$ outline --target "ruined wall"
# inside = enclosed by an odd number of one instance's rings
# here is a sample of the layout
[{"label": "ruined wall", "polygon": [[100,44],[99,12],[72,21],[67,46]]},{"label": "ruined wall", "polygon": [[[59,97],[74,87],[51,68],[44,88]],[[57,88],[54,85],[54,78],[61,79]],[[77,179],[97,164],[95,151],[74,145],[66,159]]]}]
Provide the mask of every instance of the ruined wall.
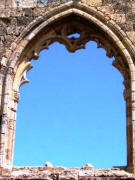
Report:
[{"label": "ruined wall", "polygon": [[[9,48],[16,38],[18,38],[23,30],[35,19],[40,16],[45,16],[47,12],[48,12],[55,7],[56,7],[64,3],[66,1],[50,1],[52,2],[44,3],[38,3],[34,4],[34,6],[30,8],[26,8],[27,7],[27,3],[24,3],[23,7],[26,7],[22,8],[11,9],[8,7],[5,9],[1,8],[0,11],[0,47],[1,45],[0,52],[0,58],[2,57],[7,47]],[[127,35],[131,41],[135,44],[135,2],[131,0],[118,0],[120,1],[114,0],[82,0],[78,3],[83,3],[87,5],[91,6],[97,9],[97,11],[103,13],[105,18],[108,19],[108,18],[114,20],[119,26]],[[0,5],[3,4],[1,0]]]},{"label": "ruined wall", "polygon": [[[11,61],[14,63],[16,59],[20,57],[23,50],[32,37],[36,36],[36,31],[34,35],[33,30],[34,30],[44,23],[49,24],[51,17],[53,20],[55,12],[60,12],[55,17],[63,16],[63,14],[59,15],[62,9],[64,14],[64,9],[71,10],[70,14],[72,14],[74,8],[76,8],[74,14],[81,11],[81,17],[85,16],[86,13],[89,14],[89,6],[90,8],[90,15],[102,22],[102,27],[109,26],[106,30],[106,35],[107,32],[112,33],[112,31],[116,32],[117,36],[121,40],[117,41],[112,41],[113,37],[110,36],[109,40],[112,44],[108,45],[106,42],[106,47],[102,44],[99,43],[99,46],[106,48],[108,57],[109,56],[113,56],[109,46],[120,46],[121,50],[121,54],[126,54],[124,58],[128,61],[118,62],[121,59],[117,57],[115,64],[122,73],[125,79],[124,80],[125,89],[124,96],[126,101],[127,107],[127,134],[128,138],[127,142],[129,150],[128,154],[128,158],[130,166],[128,171],[135,173],[135,146],[134,142],[135,138],[135,112],[133,114],[132,111],[135,111],[135,88],[134,82],[135,78],[134,64],[135,54],[135,0],[72,0],[62,0],[54,1],[56,0],[51,0],[46,3],[40,2],[41,1],[36,2],[32,0],[28,1],[17,1],[19,2],[7,0],[9,1],[0,1],[0,69],[1,67],[0,76],[0,96],[1,100],[0,102],[1,106],[0,117],[1,122],[0,125],[1,128],[0,133],[0,174],[10,175],[8,170],[12,171],[12,164],[13,149],[16,111],[17,111],[16,105],[19,99],[19,95],[17,91],[13,91],[8,87],[11,83],[15,76],[14,66],[7,68]],[[25,61],[30,60],[33,56],[30,55],[28,60],[28,54],[23,54],[27,56]],[[132,175],[128,174],[124,174],[124,177],[135,177]],[[35,171],[35,169],[25,168],[29,171]],[[21,169],[14,168],[13,170],[19,172]],[[38,58],[38,54],[34,53],[34,58]],[[103,173],[112,173],[109,171],[103,171]],[[127,52],[127,51],[131,54],[131,58]],[[124,43],[124,49],[121,44]],[[11,101],[9,105],[8,103],[9,99]],[[115,178],[115,170],[113,175]],[[78,170],[75,173],[77,176]],[[133,91],[132,96],[131,94],[132,89]],[[131,96],[133,101],[131,103]],[[132,78],[132,85],[131,82],[131,76]],[[27,33],[29,35],[27,38]],[[7,117],[10,115],[12,117]],[[55,35],[57,34],[55,31]],[[133,62],[131,61],[133,58]],[[129,63],[127,66],[127,62]],[[54,171],[55,174],[55,168]]]}]

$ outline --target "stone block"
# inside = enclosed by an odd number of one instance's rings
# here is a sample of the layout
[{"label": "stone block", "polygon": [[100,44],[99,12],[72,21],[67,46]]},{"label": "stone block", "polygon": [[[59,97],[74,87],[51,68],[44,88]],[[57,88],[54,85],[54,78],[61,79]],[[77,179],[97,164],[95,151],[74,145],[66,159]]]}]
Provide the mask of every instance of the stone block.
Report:
[{"label": "stone block", "polygon": [[110,17],[116,22],[121,24],[126,22],[126,18],[125,14],[111,14],[111,16]]},{"label": "stone block", "polygon": [[135,2],[133,2],[132,5],[132,13],[135,14]]},{"label": "stone block", "polygon": [[130,31],[126,32],[128,36],[132,43],[133,42],[135,45],[135,31],[131,31],[129,32]]},{"label": "stone block", "polygon": [[90,6],[101,6],[102,4],[102,0],[81,0],[82,3],[85,3]]}]

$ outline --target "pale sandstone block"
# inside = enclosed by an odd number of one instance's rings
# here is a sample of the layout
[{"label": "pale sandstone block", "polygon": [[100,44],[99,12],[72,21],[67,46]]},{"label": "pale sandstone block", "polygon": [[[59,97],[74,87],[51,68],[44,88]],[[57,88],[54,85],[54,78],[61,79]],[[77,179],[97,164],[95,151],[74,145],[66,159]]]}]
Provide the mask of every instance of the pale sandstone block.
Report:
[{"label": "pale sandstone block", "polygon": [[126,32],[130,40],[135,44],[135,32],[133,31],[129,31],[131,32]]},{"label": "pale sandstone block", "polygon": [[132,91],[135,91],[135,81],[132,81]]},{"label": "pale sandstone block", "polygon": [[114,21],[115,19],[115,22],[120,23],[125,23],[126,22],[126,18],[125,14],[111,14],[110,18],[111,17]]},{"label": "pale sandstone block", "polygon": [[135,13],[135,3],[133,1],[132,6],[132,12]]},{"label": "pale sandstone block", "polygon": [[[132,112],[132,121],[135,121],[135,110],[133,111]],[[133,130],[134,132],[135,130],[135,126]]]},{"label": "pale sandstone block", "polygon": [[135,93],[133,91],[132,94],[132,101],[135,101]]},{"label": "pale sandstone block", "polygon": [[135,71],[131,72],[131,76],[132,80],[135,80],[135,72],[133,72]]},{"label": "pale sandstone block", "polygon": [[102,0],[82,0],[82,3],[84,3],[90,6],[98,6],[102,5]]}]

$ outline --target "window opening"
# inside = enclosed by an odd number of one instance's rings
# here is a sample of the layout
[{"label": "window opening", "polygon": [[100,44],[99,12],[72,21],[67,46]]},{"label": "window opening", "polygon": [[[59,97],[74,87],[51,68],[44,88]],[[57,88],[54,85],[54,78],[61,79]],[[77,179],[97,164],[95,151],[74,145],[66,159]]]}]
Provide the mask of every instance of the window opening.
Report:
[{"label": "window opening", "polygon": [[40,61],[32,61],[34,67],[28,75],[31,83],[20,88],[21,98],[19,104],[19,108],[17,116],[17,125],[15,147],[15,155],[14,164],[23,166],[26,165],[44,165],[45,161],[50,161],[55,165],[65,166],[69,167],[80,166],[87,163],[91,163],[97,168],[101,167],[103,168],[110,167],[114,165],[126,165],[126,153],[125,114],[125,105],[123,95],[122,76],[118,72],[111,64],[113,59],[108,59],[105,54],[105,50],[101,49],[96,49],[97,44],[94,42],[88,42],[85,50],[79,50],[74,53],[69,53],[64,46],[58,43],[51,45],[49,51],[45,50],[40,53]]}]

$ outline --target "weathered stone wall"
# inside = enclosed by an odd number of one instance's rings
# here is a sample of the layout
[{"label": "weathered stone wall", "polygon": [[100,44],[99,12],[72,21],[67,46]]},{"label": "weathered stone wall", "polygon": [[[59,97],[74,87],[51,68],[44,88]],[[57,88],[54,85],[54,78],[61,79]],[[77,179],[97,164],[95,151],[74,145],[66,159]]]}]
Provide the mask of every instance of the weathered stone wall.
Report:
[{"label": "weathered stone wall", "polygon": [[[0,57],[3,56],[3,53],[6,49],[6,47],[10,47],[11,43],[15,41],[16,38],[18,38],[22,31],[35,19],[40,16],[45,16],[47,12],[48,12],[55,7],[65,2],[56,1],[45,4],[41,3],[43,4],[38,3],[34,4],[34,7],[30,8],[23,8],[13,9],[9,9],[8,7],[5,9],[1,8],[0,11],[0,46],[1,44],[0,53]],[[114,0],[82,0],[81,2],[93,7],[97,9],[97,11],[102,12],[104,15],[106,19],[111,19],[115,21],[118,25],[127,35],[131,41],[135,44],[135,2],[131,0],[118,0],[120,1]],[[0,2],[1,6],[2,2]]]},{"label": "weathered stone wall", "polygon": [[116,179],[114,180],[127,179],[135,179],[135,176],[122,170],[121,171],[118,169],[95,169],[92,167],[88,165],[85,166],[81,168],[74,168],[56,167],[24,167],[20,168],[14,167],[13,170],[12,174],[12,178],[19,178],[26,179],[30,177],[31,179],[33,178],[44,179],[57,180],[97,180],[111,180]]},{"label": "weathered stone wall", "polygon": [[[16,114],[19,95],[17,90],[11,88],[13,83],[16,83],[15,76],[18,82],[22,77],[18,75],[17,69],[26,67],[30,69],[29,62],[31,58],[38,58],[38,47],[32,49],[32,46],[36,46],[36,42],[39,40],[41,35],[43,36],[42,27],[54,20],[59,18],[60,20],[64,15],[64,10],[66,9],[70,15],[80,14],[81,17],[85,17],[85,19],[90,19],[90,23],[99,22],[99,26],[106,31],[104,32],[97,30],[97,26],[95,24],[95,30],[98,39],[94,39],[97,43],[99,47],[105,48],[109,57],[115,56],[114,66],[118,68],[123,75],[125,88],[124,95],[126,101],[127,131],[127,147],[128,165],[129,167],[125,170],[135,173],[135,65],[134,67],[135,57],[135,0],[76,0],[72,1],[68,0],[59,0],[57,1],[51,0],[46,3],[37,3],[33,0],[29,1],[20,1],[20,3],[15,3],[17,2],[12,0],[4,1],[0,1],[0,69],[1,67],[0,76],[0,96],[1,100],[0,103],[1,107],[0,116],[0,157],[0,170],[1,174],[9,174],[8,170],[12,171],[13,150]],[[66,39],[66,33],[65,38],[60,31],[61,39],[62,37],[66,41],[65,45],[70,44],[71,39]],[[50,32],[57,37],[57,27],[55,27],[55,34],[50,24]],[[103,34],[107,40],[103,42],[99,41],[101,39]],[[111,171],[101,171],[104,173],[111,173]],[[25,74],[21,74],[26,82]],[[35,170],[27,168],[28,171],[33,171]],[[24,61],[23,65],[19,61]],[[28,50],[25,46],[29,45]],[[116,47],[119,47],[118,53]],[[25,60],[22,60],[22,55]],[[83,34],[82,32],[85,28],[80,32]],[[124,177],[127,177],[125,173]],[[128,177],[134,177],[133,175]],[[48,34],[49,38],[51,35]],[[119,57],[121,54],[122,58]],[[47,34],[47,29],[45,32]],[[78,41],[74,41],[73,43]]]}]

